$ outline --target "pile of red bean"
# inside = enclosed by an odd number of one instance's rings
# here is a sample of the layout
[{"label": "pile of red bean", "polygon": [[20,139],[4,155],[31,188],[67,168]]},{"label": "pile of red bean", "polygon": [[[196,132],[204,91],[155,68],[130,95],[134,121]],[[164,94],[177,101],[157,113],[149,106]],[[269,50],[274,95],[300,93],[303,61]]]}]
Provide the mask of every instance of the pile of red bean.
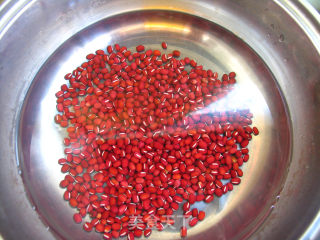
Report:
[{"label": "pile of red bean", "polygon": [[[136,52],[132,52],[125,47],[117,44],[87,55],[87,61],[64,77],[69,83],[61,86],[61,90],[56,93],[58,113],[55,117],[55,122],[66,129],[67,135],[64,140],[66,157],[58,160],[62,166],[61,171],[66,174],[59,186],[66,189],[63,197],[78,212],[73,215],[75,223],[81,223],[83,218],[89,220],[83,224],[84,230],[89,231],[93,229],[104,234],[105,240],[126,236],[130,240],[143,235],[148,237],[154,229],[161,231],[168,225],[174,225],[176,212],[182,204],[183,215],[191,228],[206,217],[204,212],[190,206],[196,202],[203,201],[208,203],[232,190],[233,186],[240,183],[243,172],[240,168],[249,158],[248,142],[260,131],[255,127],[251,128],[253,114],[247,110],[218,112],[211,111],[209,105],[224,97],[232,88],[236,81],[234,72],[222,75],[220,80],[217,73],[210,70],[206,70],[194,60],[185,57],[180,59],[180,51],[176,50],[169,53],[148,49],[141,45],[136,47]],[[181,237],[187,236],[187,226],[181,226]],[[166,43],[162,43],[162,48],[167,49]]]}]

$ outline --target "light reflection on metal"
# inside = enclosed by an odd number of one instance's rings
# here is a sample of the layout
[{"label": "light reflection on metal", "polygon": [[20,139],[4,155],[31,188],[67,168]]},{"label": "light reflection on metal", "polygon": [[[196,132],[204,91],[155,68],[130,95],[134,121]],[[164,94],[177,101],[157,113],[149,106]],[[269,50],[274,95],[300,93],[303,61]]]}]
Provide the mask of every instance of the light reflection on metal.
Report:
[{"label": "light reflection on metal", "polygon": [[171,23],[165,22],[167,23],[161,22],[146,22],[144,25],[145,28],[147,29],[154,30],[159,29],[172,31],[176,32],[180,32],[185,33],[187,34],[191,32],[191,29],[188,27],[181,25],[173,23]]}]

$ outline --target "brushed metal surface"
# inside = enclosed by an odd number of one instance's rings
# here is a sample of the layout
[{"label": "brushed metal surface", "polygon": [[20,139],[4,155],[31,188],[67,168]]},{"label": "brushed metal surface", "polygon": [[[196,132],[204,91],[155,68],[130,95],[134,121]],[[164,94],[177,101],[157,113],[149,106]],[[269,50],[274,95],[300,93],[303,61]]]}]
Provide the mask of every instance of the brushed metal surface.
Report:
[{"label": "brushed metal surface", "polygon": [[[148,47],[160,49],[160,44],[164,39],[169,45],[169,50],[178,49],[221,74],[232,70],[237,72],[238,82],[236,89],[218,104],[210,105],[212,109],[237,109],[250,108],[254,115],[254,124],[261,130],[261,135],[255,137],[250,145],[250,159],[244,168],[243,182],[232,192],[210,204],[198,204],[199,208],[206,209],[208,216],[205,221],[190,230],[189,239],[295,239],[300,237],[306,239],[316,239],[319,228],[316,217],[319,210],[320,191],[316,184],[319,177],[320,164],[317,158],[317,147],[320,141],[318,125],[320,100],[319,95],[319,39],[317,22],[301,4],[288,1],[271,1],[257,2],[252,0],[234,1],[123,1],[28,1],[9,2],[2,7],[0,26],[0,104],[2,111],[0,115],[0,147],[2,167],[0,177],[0,230],[5,239],[102,239],[100,234],[86,234],[81,227],[72,222],[73,211],[62,198],[63,190],[57,185],[62,176],[57,160],[63,155],[62,137],[65,133],[52,121],[55,114],[55,93],[64,81],[63,76],[85,60],[86,54],[112,43],[124,44],[131,48],[142,42]],[[169,229],[162,233],[154,232],[150,239],[179,239],[178,229]]]}]

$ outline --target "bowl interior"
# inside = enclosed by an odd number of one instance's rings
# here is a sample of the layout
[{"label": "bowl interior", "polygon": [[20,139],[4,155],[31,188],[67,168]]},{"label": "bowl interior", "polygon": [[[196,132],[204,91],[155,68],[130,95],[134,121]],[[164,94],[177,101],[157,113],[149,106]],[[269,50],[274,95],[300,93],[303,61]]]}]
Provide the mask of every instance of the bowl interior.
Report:
[{"label": "bowl interior", "polygon": [[[65,42],[46,62],[36,76],[29,90],[21,112],[18,140],[19,158],[25,188],[34,207],[50,230],[62,239],[102,239],[101,234],[85,233],[80,225],[75,224],[71,219],[74,212],[62,198],[64,190],[59,187],[59,182],[64,176],[60,171],[61,166],[57,162],[59,158],[64,157],[62,140],[66,133],[54,121],[56,100],[55,94],[65,82],[64,75],[70,72],[83,62],[87,54],[99,49],[105,49],[107,45],[118,43],[132,49],[142,43],[148,48],[161,50],[161,42],[165,41],[169,44],[166,53],[178,48],[183,55],[194,59],[206,68],[217,72],[221,75],[233,71],[237,73],[237,83],[234,90],[223,99],[208,106],[217,111],[249,109],[254,114],[253,125],[260,129],[260,136],[254,137],[250,145],[250,160],[243,166],[244,174],[241,184],[232,191],[209,204],[197,203],[195,206],[206,211],[207,215],[206,219],[188,232],[189,239],[203,239],[208,236],[212,239],[235,239],[246,238],[259,226],[272,210],[285,179],[290,158],[291,143],[290,124],[285,102],[272,74],[262,60],[253,50],[234,34],[211,22],[194,16],[172,11],[137,11],[107,18],[84,29]],[[177,223],[175,227],[168,227],[162,232],[153,231],[152,239],[180,239],[179,227]]]}]

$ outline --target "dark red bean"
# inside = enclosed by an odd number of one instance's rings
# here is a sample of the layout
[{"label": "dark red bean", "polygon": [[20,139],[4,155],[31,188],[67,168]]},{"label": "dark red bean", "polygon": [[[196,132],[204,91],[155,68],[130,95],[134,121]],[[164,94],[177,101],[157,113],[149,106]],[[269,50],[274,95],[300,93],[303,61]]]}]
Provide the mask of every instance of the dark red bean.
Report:
[{"label": "dark red bean", "polygon": [[180,51],[176,50],[173,51],[173,56],[176,57],[180,57]]},{"label": "dark red bean", "polygon": [[166,42],[162,42],[161,46],[162,46],[163,49],[167,49],[167,43]]},{"label": "dark red bean", "polygon": [[232,178],[231,181],[232,184],[236,185],[240,184],[241,180],[240,178],[234,177],[236,178]]},{"label": "dark red bean", "polygon": [[234,72],[230,72],[229,74],[229,78],[235,78],[236,77],[236,73]]}]

